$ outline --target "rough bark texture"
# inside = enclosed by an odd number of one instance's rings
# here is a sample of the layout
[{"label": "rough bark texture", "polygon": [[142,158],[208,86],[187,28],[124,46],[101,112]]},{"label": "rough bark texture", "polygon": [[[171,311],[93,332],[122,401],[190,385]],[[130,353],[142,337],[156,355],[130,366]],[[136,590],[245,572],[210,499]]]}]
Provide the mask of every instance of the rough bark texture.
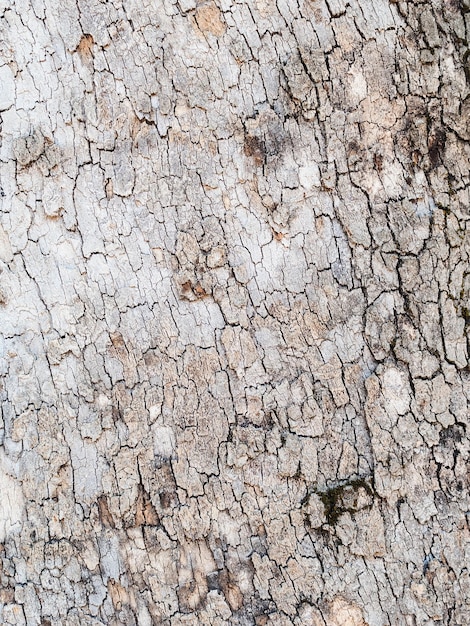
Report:
[{"label": "rough bark texture", "polygon": [[469,120],[469,0],[398,1],[378,0],[177,0],[0,0],[1,229],[0,244],[2,416],[0,422],[0,623],[7,625],[244,625],[301,626],[468,625],[470,620],[469,379],[467,332],[470,321]]}]

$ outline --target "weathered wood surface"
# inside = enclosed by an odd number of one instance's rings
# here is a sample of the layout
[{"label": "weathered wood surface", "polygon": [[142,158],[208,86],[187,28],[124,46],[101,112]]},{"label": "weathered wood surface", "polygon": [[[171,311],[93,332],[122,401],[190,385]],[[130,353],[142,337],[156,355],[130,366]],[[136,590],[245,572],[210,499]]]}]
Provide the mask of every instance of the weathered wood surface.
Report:
[{"label": "weathered wood surface", "polygon": [[290,625],[337,626],[466,625],[470,624],[469,402],[468,325],[470,321],[469,56],[470,2],[462,1],[314,0],[177,0],[0,0],[1,227],[0,248],[2,415],[0,423],[0,623],[7,625]]}]

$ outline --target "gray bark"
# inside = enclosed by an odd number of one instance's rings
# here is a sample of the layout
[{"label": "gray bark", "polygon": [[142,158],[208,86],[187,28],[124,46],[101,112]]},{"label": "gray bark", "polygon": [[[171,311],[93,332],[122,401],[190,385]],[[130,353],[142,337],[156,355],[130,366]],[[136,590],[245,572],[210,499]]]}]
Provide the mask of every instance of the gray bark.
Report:
[{"label": "gray bark", "polygon": [[370,0],[177,0],[0,0],[0,217],[1,416],[0,421],[0,623],[11,625],[205,625],[312,626],[465,625],[470,621],[469,381],[468,340],[470,275],[469,168],[470,163],[469,0],[406,1]]}]

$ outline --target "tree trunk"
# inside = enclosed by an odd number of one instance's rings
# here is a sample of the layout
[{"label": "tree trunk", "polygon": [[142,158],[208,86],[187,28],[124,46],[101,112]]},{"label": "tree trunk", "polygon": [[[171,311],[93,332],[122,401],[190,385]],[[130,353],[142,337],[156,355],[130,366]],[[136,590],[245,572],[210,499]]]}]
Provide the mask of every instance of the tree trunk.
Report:
[{"label": "tree trunk", "polygon": [[0,623],[7,625],[164,625],[379,626],[468,625],[470,617],[469,446],[470,198],[469,0],[240,0],[153,0],[0,0],[1,227],[0,244],[2,414],[0,420]]}]

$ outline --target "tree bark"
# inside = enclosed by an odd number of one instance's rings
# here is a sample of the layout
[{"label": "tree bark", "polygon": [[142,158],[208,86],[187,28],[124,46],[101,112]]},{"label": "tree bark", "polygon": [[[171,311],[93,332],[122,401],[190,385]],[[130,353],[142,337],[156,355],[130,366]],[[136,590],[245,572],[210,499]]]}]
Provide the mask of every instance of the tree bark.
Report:
[{"label": "tree bark", "polygon": [[469,448],[470,198],[469,0],[304,0],[153,0],[0,0],[1,227],[0,242],[1,417],[0,422],[0,623],[31,626],[130,625],[386,626],[467,625],[470,618]]}]

